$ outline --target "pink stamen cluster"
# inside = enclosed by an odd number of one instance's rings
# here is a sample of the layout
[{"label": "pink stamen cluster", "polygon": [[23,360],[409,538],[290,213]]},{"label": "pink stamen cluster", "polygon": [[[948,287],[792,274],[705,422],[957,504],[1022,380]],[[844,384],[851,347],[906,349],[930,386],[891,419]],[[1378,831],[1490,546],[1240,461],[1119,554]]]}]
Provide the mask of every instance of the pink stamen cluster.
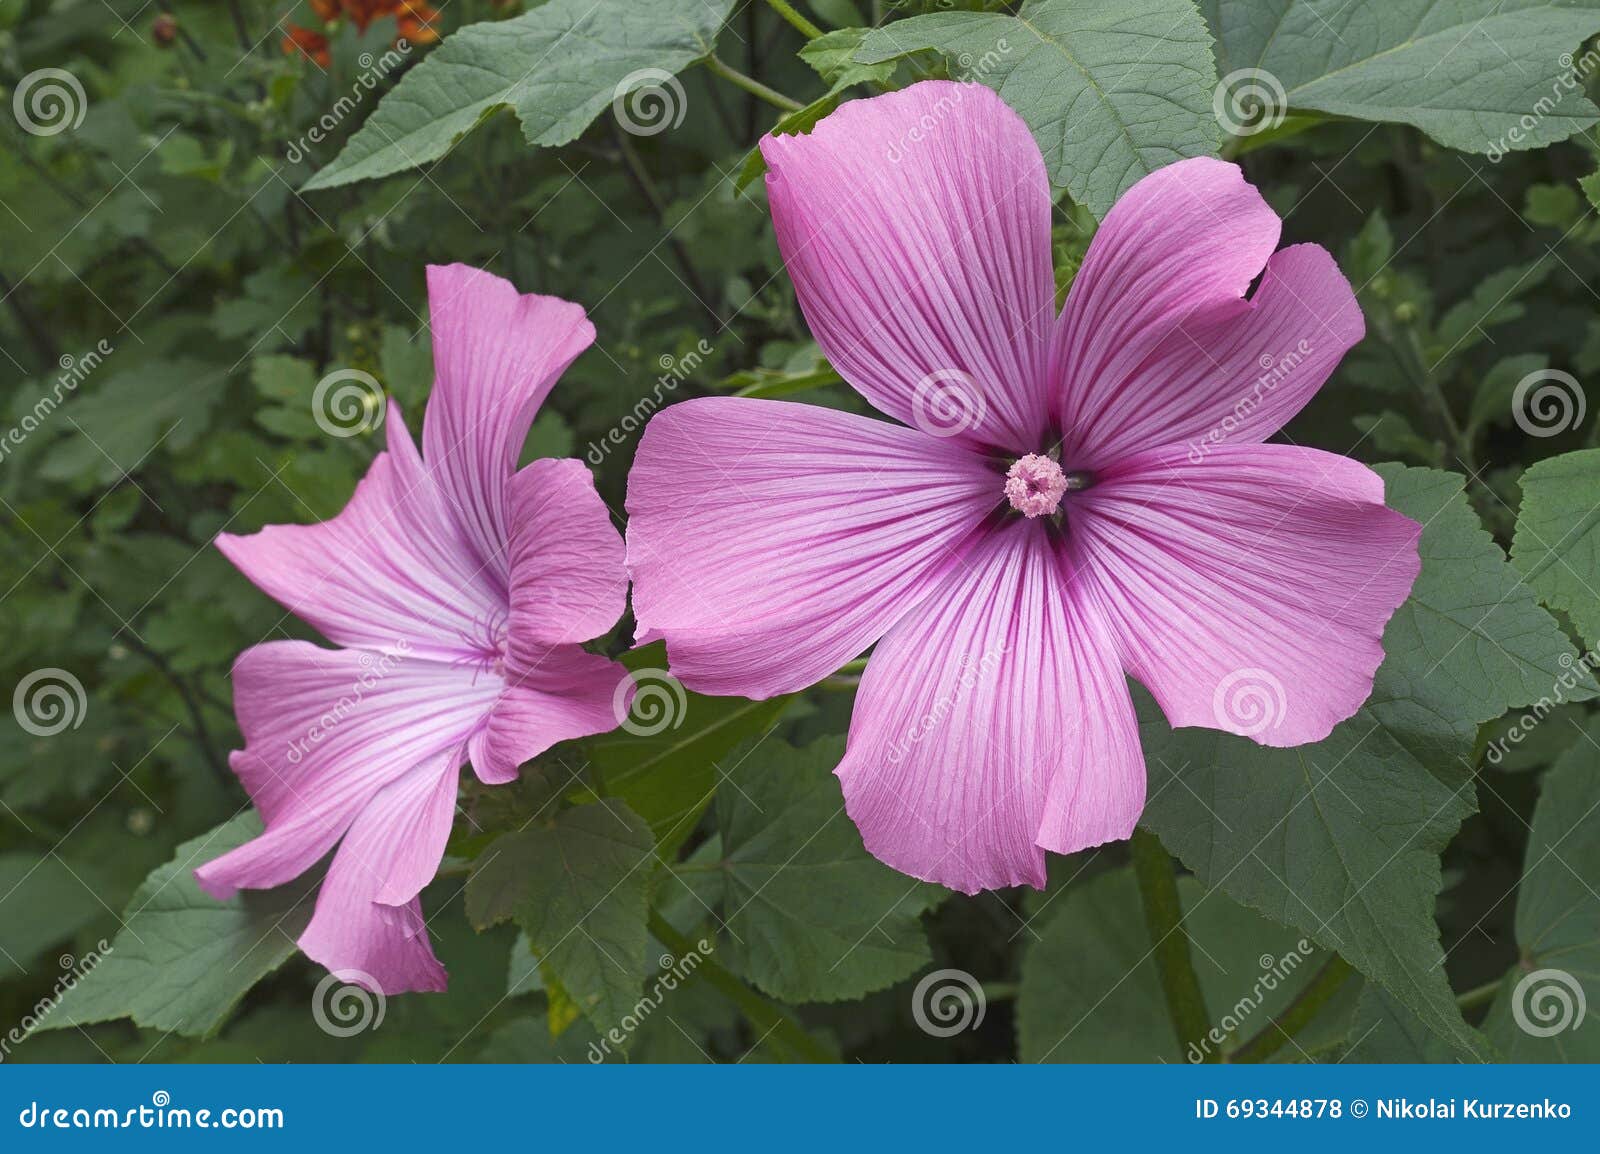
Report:
[{"label": "pink stamen cluster", "polygon": [[1008,470],[1004,490],[1011,506],[1030,519],[1055,513],[1068,486],[1066,477],[1058,462],[1047,456],[1039,454],[1028,454],[1015,461]]}]

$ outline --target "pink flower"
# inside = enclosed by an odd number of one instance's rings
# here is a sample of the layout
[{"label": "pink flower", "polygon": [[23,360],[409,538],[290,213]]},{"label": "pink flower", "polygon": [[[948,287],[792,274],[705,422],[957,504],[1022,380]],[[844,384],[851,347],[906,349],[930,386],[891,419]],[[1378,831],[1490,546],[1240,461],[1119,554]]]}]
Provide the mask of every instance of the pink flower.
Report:
[{"label": "pink flower", "polygon": [[811,330],[836,369],[868,402],[900,424],[799,404],[736,398],[693,399],[658,413],[643,436],[629,483],[627,548],[640,641],[665,638],[673,672],[697,692],[765,697],[808,686],[876,643],[857,696],[840,777],[848,810],[873,854],[906,873],[965,891],[1045,881],[1044,850],[1066,853],[1130,835],[1144,805],[1146,773],[1125,673],[1147,686],[1174,725],[1218,728],[1281,747],[1322,739],[1369,695],[1386,624],[1418,573],[1417,524],[1385,508],[1380,477],[1340,455],[1263,442],[1306,404],[1365,328],[1351,290],[1324,249],[1304,244],[1275,252],[1281,223],[1234,165],[1207,158],[1177,162],[1138,182],[1105,218],[1058,317],[1053,296],[1050,184],[1031,132],[999,98],[981,86],[930,82],[842,106],[807,135],[763,139],[777,239]]},{"label": "pink flower", "polygon": [[445,988],[445,972],[432,951],[417,898],[441,861],[454,814],[459,769],[468,758],[484,783],[514,781],[520,764],[557,742],[615,728],[614,699],[627,696],[622,667],[579,646],[611,629],[625,605],[622,542],[582,462],[540,459],[517,472],[517,460],[534,414],[561,373],[595,336],[581,306],[551,297],[520,296],[509,282],[461,264],[427,270],[436,381],[424,418],[421,457],[395,405],[388,410],[388,441],[342,513],[321,524],[272,526],[250,537],[219,535],[217,545],[248,578],[339,646],[331,651],[303,641],[273,640],[243,652],[233,670],[236,712],[247,744],[229,759],[266,822],[262,835],[195,871],[202,887],[215,897],[288,883],[337,847],[299,946],[309,957],[385,993]]}]

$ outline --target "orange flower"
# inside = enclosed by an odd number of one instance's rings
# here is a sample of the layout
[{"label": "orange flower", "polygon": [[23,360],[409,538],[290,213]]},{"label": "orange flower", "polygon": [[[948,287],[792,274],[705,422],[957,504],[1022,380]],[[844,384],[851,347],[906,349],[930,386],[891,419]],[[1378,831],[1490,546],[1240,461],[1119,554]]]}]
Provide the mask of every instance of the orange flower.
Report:
[{"label": "orange flower", "polygon": [[325,25],[322,31],[308,29],[292,24],[288,25],[282,45],[286,54],[300,53],[325,68],[331,63],[326,28],[341,17],[348,17],[360,31],[365,31],[373,21],[388,16],[396,18],[397,40],[403,39],[412,44],[432,43],[440,38],[435,25],[439,14],[431,5],[420,0],[308,0],[311,10]]}]

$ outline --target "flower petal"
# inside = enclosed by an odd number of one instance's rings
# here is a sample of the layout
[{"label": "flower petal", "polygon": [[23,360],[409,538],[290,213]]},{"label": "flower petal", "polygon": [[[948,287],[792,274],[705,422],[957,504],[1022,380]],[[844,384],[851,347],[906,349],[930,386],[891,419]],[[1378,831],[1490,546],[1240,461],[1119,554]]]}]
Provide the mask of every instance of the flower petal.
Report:
[{"label": "flower petal", "polygon": [[390,405],[387,452],[378,454],[344,510],[329,520],[309,525],[271,525],[250,536],[218,534],[216,546],[256,585],[338,645],[392,652],[407,648],[413,654],[448,661],[482,648],[493,621],[504,614],[504,594],[475,561],[421,464],[397,406]]},{"label": "flower petal", "polygon": [[313,917],[297,943],[305,954],[348,981],[355,981],[387,995],[411,991],[443,991],[447,978],[431,947],[416,896],[438,871],[456,808],[458,758],[444,757],[423,765],[381,789],[362,810],[343,839],[320,888]]},{"label": "flower petal", "polygon": [[615,527],[586,466],[576,459],[534,461],[515,475],[510,486],[510,635],[513,643],[576,643],[600,637],[614,626],[626,607],[627,578],[622,535]]},{"label": "flower petal", "polygon": [[858,693],[845,758],[837,769],[848,809],[870,851],[895,869],[969,893],[1023,883],[1041,887],[1045,881],[1044,847],[1062,853],[1129,836],[1143,806],[1146,777],[1132,705],[1109,635],[1068,583],[1044,524],[1012,523],[987,534],[962,567],[949,573],[938,589],[884,637],[872,655]]},{"label": "flower petal", "polygon": [[235,708],[247,745],[230,756],[230,763],[263,816],[267,828],[260,836],[200,868],[196,875],[208,893],[225,898],[240,888],[271,888],[293,879],[323,857],[383,788],[425,764],[454,757],[452,768],[461,764],[468,741],[500,695],[501,679],[399,653],[381,654],[351,650],[326,650],[302,641],[275,641],[252,647],[240,657],[233,670]]},{"label": "flower petal", "polygon": [[1181,447],[1150,452],[1124,461],[1075,498],[1069,513],[1069,540],[1074,558],[1092,578],[1097,600],[1117,635],[1125,669],[1150,689],[1174,726],[1205,726],[1247,736],[1266,746],[1292,746],[1321,739],[1365,702],[1382,655],[1384,625],[1409,593],[1420,567],[1417,523],[1383,506],[1383,482],[1368,468],[1339,455],[1282,445],[1219,445],[1196,465]]},{"label": "flower petal", "polygon": [[1196,460],[1221,443],[1261,443],[1281,428],[1312,399],[1348,350],[1364,337],[1364,320],[1353,292],[1329,252],[1315,245],[1297,245],[1278,251],[1268,261],[1259,287],[1249,300],[1236,299],[1177,324],[1121,389],[1107,396],[1105,407],[1093,413],[1093,438],[1075,462],[1091,469],[1143,449],[1184,443]]},{"label": "flower petal", "polygon": [[506,492],[534,415],[559,376],[594,339],[594,329],[580,306],[554,297],[519,294],[510,282],[479,269],[457,264],[428,267],[428,292],[436,377],[424,420],[423,447],[427,465],[471,546],[475,561],[496,577],[502,590],[509,582],[504,550],[508,539]]},{"label": "flower petal", "polygon": [[488,785],[516,780],[520,765],[559,742],[611,731],[626,717],[631,694],[628,670],[620,664],[572,645],[546,646],[513,642],[507,657],[505,687],[484,728],[472,745],[471,756],[475,774]]},{"label": "flower petal", "polygon": [[1117,424],[1122,392],[1135,389],[1127,404],[1151,406],[1161,399],[1140,392],[1139,366],[1182,325],[1199,321],[1242,297],[1277,245],[1282,223],[1234,164],[1203,157],[1176,162],[1142,179],[1122,196],[1103,221],[1075,278],[1055,333],[1052,364],[1064,461],[1083,468],[1098,445],[1103,423]]},{"label": "flower petal", "polygon": [[936,575],[956,562],[964,542],[1003,500],[1003,477],[966,448],[885,422],[808,405],[739,398],[707,398],[683,402],[659,412],[645,429],[629,479],[627,553],[640,643],[665,637],[674,674],[695,691],[761,698],[794,691],[816,682],[865,650],[926,593]]},{"label": "flower petal", "polygon": [[927,80],[890,94],[847,102],[804,135],[766,136],[761,143],[777,240],[811,332],[838,372],[881,411],[922,429],[1021,451],[1040,450],[1046,429],[1048,344],[1055,309],[1050,236],[1051,195],[1042,156],[1027,126],[996,94],[980,85]]}]

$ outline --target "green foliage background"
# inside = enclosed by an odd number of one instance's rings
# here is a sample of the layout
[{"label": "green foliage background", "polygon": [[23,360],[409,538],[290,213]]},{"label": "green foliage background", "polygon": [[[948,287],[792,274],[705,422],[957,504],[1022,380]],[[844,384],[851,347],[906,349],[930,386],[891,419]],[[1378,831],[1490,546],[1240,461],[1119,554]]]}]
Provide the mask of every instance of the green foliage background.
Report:
[{"label": "green foliage background", "polygon": [[[1302,0],[1029,0],[1028,4],[769,0],[454,0],[440,7],[441,41],[392,56],[393,19],[332,27],[327,68],[280,50],[285,22],[319,23],[301,3],[2,0],[0,21],[0,427],[0,688],[54,669],[84,688],[58,733],[0,718],[0,1038],[8,1061],[784,1061],[1180,1061],[1197,1057],[1169,1010],[1174,944],[1183,943],[1216,1036],[1201,1056],[1252,1060],[1585,1061],[1600,1058],[1600,1025],[1530,1033],[1513,1013],[1525,975],[1555,967],[1600,1005],[1600,691],[1588,667],[1600,633],[1600,426],[1584,388],[1600,371],[1600,110],[1591,102],[1600,1],[1354,0],[1331,15]],[[360,369],[417,418],[432,384],[423,265],[461,260],[586,305],[600,335],[546,403],[526,454],[587,456],[617,520],[638,427],[658,403],[722,392],[785,397],[865,411],[811,343],[775,249],[753,145],[765,130],[803,130],[840,102],[935,74],[993,85],[1034,128],[1058,190],[1057,258],[1064,290],[1104,210],[1143,173],[1187,155],[1235,157],[1285,220],[1285,241],[1325,244],[1359,292],[1369,333],[1287,435],[1382,466],[1391,503],[1425,524],[1423,577],[1390,626],[1373,699],[1323,743],[1289,751],[1167,724],[1141,702],[1152,795],[1144,829],[1177,858],[1165,931],[1123,845],[1051,862],[1049,888],[962,897],[900,876],[864,854],[834,782],[858,667],[778,702],[687,697],[672,726],[557,747],[502,790],[462,782],[461,819],[426,907],[450,992],[389,998],[378,1025],[329,1030],[323,974],[293,950],[314,880],[217,904],[199,892],[189,871],[258,828],[225,758],[237,743],[227,670],[239,650],[270,637],[314,637],[240,577],[209,544],[215,533],[333,516],[381,444],[381,429],[333,437],[313,417],[319,380]],[[81,91],[62,131],[29,132],[18,108],[42,69],[65,69]],[[647,68],[672,102],[663,132],[629,133],[612,106]],[[923,978],[951,969],[985,1010],[947,1031]],[[1237,74],[1278,85],[1278,116],[1223,100]],[[1545,409],[1522,383],[1547,370],[1569,406]],[[666,664],[658,647],[627,658],[639,670]],[[633,628],[627,618],[604,646],[620,655]]]}]

